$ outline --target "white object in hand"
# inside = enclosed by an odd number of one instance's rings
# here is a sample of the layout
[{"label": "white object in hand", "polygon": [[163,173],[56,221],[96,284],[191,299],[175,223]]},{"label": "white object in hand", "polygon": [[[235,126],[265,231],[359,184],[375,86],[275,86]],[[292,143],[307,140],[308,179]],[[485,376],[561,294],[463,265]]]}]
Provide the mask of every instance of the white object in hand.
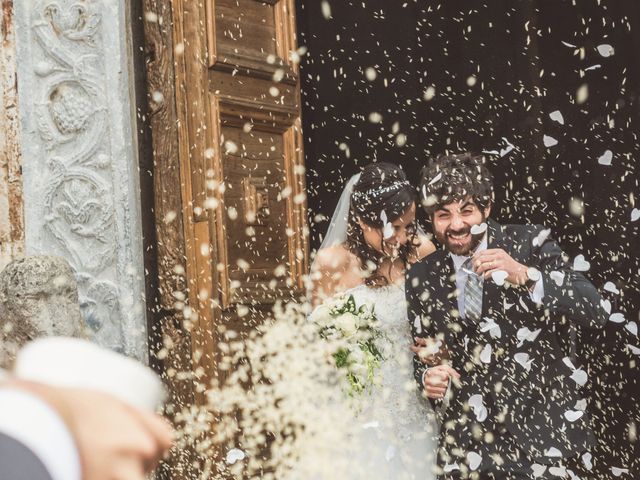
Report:
[{"label": "white object in hand", "polygon": [[98,346],[87,340],[63,337],[49,337],[36,340],[26,345],[17,355],[13,371],[16,378],[60,387],[89,389],[109,394],[127,403],[143,410],[154,411],[161,406],[165,398],[165,389],[159,377],[149,368],[132,359]]}]

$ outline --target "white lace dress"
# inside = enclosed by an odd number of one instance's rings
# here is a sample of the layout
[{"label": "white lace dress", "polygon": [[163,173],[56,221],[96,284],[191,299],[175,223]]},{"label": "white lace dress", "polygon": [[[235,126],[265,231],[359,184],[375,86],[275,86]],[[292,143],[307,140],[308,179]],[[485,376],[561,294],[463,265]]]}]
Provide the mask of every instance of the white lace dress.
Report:
[{"label": "white lace dress", "polygon": [[357,399],[355,420],[358,424],[354,436],[355,454],[351,460],[354,474],[348,478],[387,479],[411,479],[430,480],[435,478],[434,472],[438,429],[432,409],[428,401],[421,397],[415,383],[412,362],[413,354],[409,348],[412,342],[410,327],[407,316],[407,307],[403,286],[397,285],[375,288],[361,285],[343,293],[352,295],[358,306],[365,304],[374,308],[379,323],[378,327],[389,340],[381,344],[384,360],[377,374],[380,380],[379,385],[372,388]]}]

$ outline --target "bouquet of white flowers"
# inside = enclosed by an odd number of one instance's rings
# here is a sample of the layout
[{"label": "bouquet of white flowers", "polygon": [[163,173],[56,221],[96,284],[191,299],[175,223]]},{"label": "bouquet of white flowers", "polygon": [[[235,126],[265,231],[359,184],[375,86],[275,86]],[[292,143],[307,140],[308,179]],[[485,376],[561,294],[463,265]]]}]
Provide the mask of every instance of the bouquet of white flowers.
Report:
[{"label": "bouquet of white flowers", "polygon": [[375,383],[375,374],[383,357],[377,343],[384,335],[376,328],[377,320],[373,310],[364,305],[357,308],[353,295],[346,295],[339,298],[330,305],[323,305],[319,307],[311,314],[310,319],[318,326],[320,336],[325,339],[334,343],[333,357],[337,368],[342,369],[346,372],[347,388],[346,394],[352,397],[360,394]]}]

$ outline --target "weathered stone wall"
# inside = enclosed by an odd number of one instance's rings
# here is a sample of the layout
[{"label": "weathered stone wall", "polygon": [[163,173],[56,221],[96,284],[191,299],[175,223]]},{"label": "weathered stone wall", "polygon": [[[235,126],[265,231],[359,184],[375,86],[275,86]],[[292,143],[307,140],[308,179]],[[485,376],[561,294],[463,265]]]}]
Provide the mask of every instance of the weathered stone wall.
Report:
[{"label": "weathered stone wall", "polygon": [[24,224],[19,133],[18,98],[16,79],[16,60],[13,0],[0,0],[0,156],[0,270],[13,259],[21,257],[24,252]]},{"label": "weathered stone wall", "polygon": [[145,360],[147,336],[143,293],[144,281],[140,212],[139,175],[130,76],[131,58],[126,0],[31,0],[16,2],[14,22],[17,40],[22,158],[24,185],[25,231],[26,253],[59,255],[69,260],[77,279],[83,316],[98,344]]},{"label": "weathered stone wall", "polygon": [[57,335],[79,337],[86,337],[88,333],[80,312],[78,299],[77,284],[73,270],[64,258],[50,256],[34,256],[12,261],[0,274],[0,367],[6,367],[12,361],[18,349],[28,341],[39,337]]}]

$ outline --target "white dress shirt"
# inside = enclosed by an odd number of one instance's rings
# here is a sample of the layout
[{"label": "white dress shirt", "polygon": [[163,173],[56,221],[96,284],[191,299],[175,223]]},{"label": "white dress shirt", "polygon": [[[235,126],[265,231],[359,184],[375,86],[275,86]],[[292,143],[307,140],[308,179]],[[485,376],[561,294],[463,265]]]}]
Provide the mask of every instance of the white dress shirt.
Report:
[{"label": "white dress shirt", "polygon": [[[457,300],[458,310],[461,317],[465,317],[465,301],[464,296],[467,279],[469,274],[462,269],[463,264],[469,259],[469,256],[463,256],[450,253],[450,255],[453,261],[456,277]],[[543,281],[541,277],[535,284],[534,288],[529,293],[531,300],[537,304],[541,304],[544,294]],[[474,253],[483,251],[487,249],[488,244],[486,232],[481,242],[476,249]]]}]

